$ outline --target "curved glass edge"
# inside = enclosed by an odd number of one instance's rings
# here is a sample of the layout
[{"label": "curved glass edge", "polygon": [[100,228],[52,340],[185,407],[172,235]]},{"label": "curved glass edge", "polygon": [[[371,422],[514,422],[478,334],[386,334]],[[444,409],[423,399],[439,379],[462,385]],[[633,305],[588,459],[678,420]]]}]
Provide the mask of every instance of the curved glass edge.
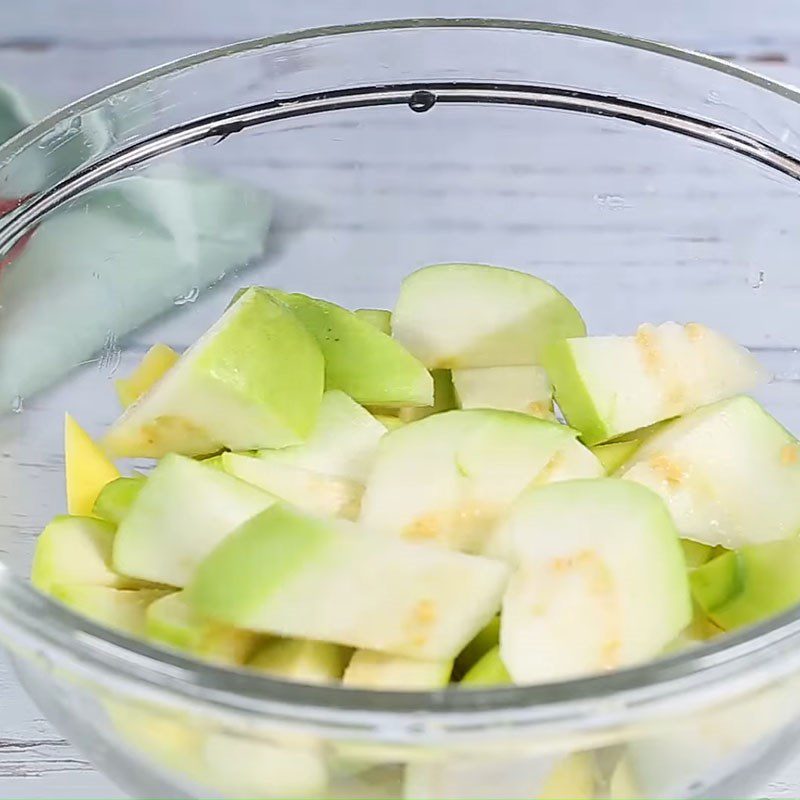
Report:
[{"label": "curved glass edge", "polygon": [[[156,693],[244,714],[265,714],[373,735],[383,730],[395,736],[402,732],[401,718],[425,712],[424,722],[416,715],[408,724],[418,740],[425,729],[445,734],[461,729],[485,735],[485,728],[502,722],[504,726],[575,724],[590,718],[593,726],[612,724],[660,703],[688,702],[689,694],[708,705],[715,687],[720,696],[757,688],[800,668],[800,607],[712,644],[643,665],[604,675],[535,686],[480,690],[427,692],[381,692],[299,685],[241,671],[225,669],[160,650],[97,625],[36,591],[0,563],[0,632],[11,646],[59,663],[109,683],[123,683],[127,694]],[[277,45],[328,36],[420,28],[513,30],[549,33],[610,43],[663,55],[723,73],[796,102],[800,101],[800,90],[724,60],[674,46],[588,27],[512,19],[434,17],[386,20],[342,26],[328,26],[238,42],[182,58],[127,78],[67,105],[16,135],[0,148],[0,168],[62,120],[87,110],[115,95],[161,77],[187,70],[209,61]]]},{"label": "curved glass edge", "polygon": [[606,674],[547,684],[506,688],[425,692],[384,692],[298,684],[201,662],[109,630],[59,604],[16,577],[0,563],[0,640],[23,658],[34,656],[129,695],[152,699],[168,695],[170,704],[202,705],[211,713],[231,713],[316,726],[335,736],[367,736],[373,739],[407,737],[415,744],[430,744],[442,737],[457,734],[462,739],[485,737],[489,728],[507,736],[510,724],[516,729],[538,726],[577,732],[588,722],[594,729],[610,727],[659,712],[676,713],[676,701],[683,712],[758,690],[800,670],[800,608],[714,643],[642,665]]}]

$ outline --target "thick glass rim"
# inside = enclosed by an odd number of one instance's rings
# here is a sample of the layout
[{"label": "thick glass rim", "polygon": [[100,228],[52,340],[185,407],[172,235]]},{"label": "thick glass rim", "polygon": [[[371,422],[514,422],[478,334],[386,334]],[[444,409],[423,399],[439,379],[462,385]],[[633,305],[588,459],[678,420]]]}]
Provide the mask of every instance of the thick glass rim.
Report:
[{"label": "thick glass rim", "polygon": [[[106,630],[46,597],[0,563],[0,636],[16,649],[111,684],[123,683],[125,693],[159,694],[216,707],[221,711],[262,715],[368,734],[407,738],[411,745],[426,736],[459,733],[468,737],[493,727],[566,726],[570,729],[605,726],[636,715],[637,711],[669,710],[678,696],[707,705],[715,698],[760,687],[800,666],[800,607],[719,641],[646,664],[605,674],[541,685],[489,689],[424,692],[380,692],[295,684],[243,671],[215,667]],[[59,109],[0,146],[0,168],[64,119],[88,110],[112,96],[208,62],[278,45],[324,37],[414,29],[448,29],[517,30],[591,40],[646,51],[719,72],[799,103],[800,90],[724,60],[685,49],[589,27],[513,19],[433,17],[389,20],[317,28],[244,41],[181,58],[108,86]],[[4,238],[16,215],[0,220],[0,239]]]}]

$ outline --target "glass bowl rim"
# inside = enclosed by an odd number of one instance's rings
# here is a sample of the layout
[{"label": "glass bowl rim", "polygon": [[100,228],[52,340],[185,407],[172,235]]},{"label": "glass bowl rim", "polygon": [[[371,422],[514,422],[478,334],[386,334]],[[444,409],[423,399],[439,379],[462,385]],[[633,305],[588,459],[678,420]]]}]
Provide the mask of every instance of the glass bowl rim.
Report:
[{"label": "glass bowl rim", "polygon": [[[607,673],[546,684],[502,688],[416,692],[363,691],[334,686],[309,686],[207,664],[104,629],[40,593],[0,562],[0,632],[13,648],[59,666],[68,664],[108,683],[122,683],[128,693],[138,686],[149,696],[155,693],[245,714],[266,714],[339,728],[350,725],[362,732],[384,731],[395,737],[404,732],[417,740],[423,732],[485,732],[488,726],[577,725],[591,728],[630,718],[636,709],[649,709],[690,695],[706,703],[714,687],[756,688],[797,668],[800,659],[800,606],[719,641],[651,662]],[[799,103],[800,90],[722,59],[667,44],[595,28],[540,21],[484,17],[420,17],[319,27],[237,42],[176,59],[100,89],[57,110],[0,145],[0,169],[63,120],[86,111],[110,97],[158,79],[209,62],[278,45],[324,37],[424,29],[459,29],[547,33],[646,51],[724,74]],[[0,221],[0,240],[16,216],[13,212]]]}]

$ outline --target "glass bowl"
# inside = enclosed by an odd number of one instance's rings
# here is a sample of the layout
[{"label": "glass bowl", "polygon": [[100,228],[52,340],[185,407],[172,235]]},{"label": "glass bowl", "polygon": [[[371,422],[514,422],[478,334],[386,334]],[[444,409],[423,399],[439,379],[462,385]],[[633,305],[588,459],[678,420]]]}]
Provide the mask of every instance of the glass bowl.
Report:
[{"label": "glass bowl", "polygon": [[0,559],[0,633],[24,685],[53,723],[124,789],[139,796],[469,798],[742,796],[761,784],[795,749],[800,678],[800,614],[796,610],[755,628],[635,669],[545,686],[421,693],[377,693],[293,684],[203,664],[108,632],[35,592],[25,581],[36,536],[50,517],[63,510],[62,425],[66,409],[96,435],[118,414],[111,379],[128,371],[156,340],[183,348],[211,323],[238,286],[259,283],[322,296],[350,307],[390,307],[403,275],[425,264],[446,261],[487,262],[526,270],[552,281],[578,304],[594,333],[631,331],[640,321],[702,320],[752,348],[776,377],[759,398],[787,425],[800,431],[800,328],[797,319],[800,188],[800,96],[796,90],[713,58],[595,30],[513,20],[399,20],[309,31],[248,42],[183,59],[82,99],[23,132],[0,149],[0,255]]}]

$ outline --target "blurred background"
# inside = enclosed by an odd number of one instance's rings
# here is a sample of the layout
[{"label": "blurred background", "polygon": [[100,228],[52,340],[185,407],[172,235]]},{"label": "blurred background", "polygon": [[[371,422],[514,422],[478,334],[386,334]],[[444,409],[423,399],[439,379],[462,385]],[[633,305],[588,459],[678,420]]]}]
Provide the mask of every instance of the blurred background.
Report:
[{"label": "blurred background", "polygon": [[[55,109],[94,90],[148,68],[188,54],[236,41],[304,28],[368,20],[420,16],[487,16],[555,21],[609,29],[703,51],[765,73],[783,82],[800,85],[800,4],[795,0],[763,0],[758,5],[746,0],[684,0],[665,4],[638,0],[570,0],[569,4],[536,0],[317,0],[289,3],[278,0],[70,0],[4,0],[0,17],[0,87],[20,97],[32,118]],[[115,789],[50,728],[0,661],[0,798],[80,798],[121,796]],[[772,798],[797,796],[800,765],[775,779],[764,796]],[[0,138],[14,132],[13,127],[0,125]],[[762,280],[757,272],[751,276],[755,284]]]}]

